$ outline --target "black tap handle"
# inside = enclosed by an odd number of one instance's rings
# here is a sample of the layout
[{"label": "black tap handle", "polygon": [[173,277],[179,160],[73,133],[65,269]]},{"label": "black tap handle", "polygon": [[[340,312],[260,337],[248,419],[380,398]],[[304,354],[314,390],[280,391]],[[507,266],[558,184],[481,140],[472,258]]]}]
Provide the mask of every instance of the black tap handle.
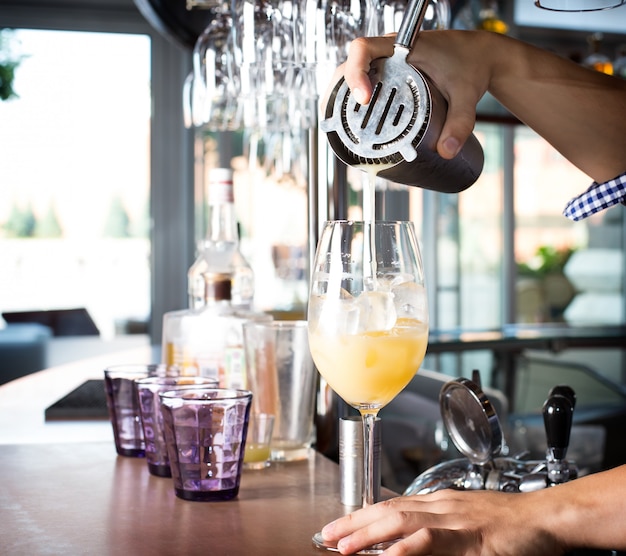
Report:
[{"label": "black tap handle", "polygon": [[550,456],[557,460],[563,460],[565,458],[569,444],[571,428],[573,419],[573,404],[570,398],[561,394],[553,394],[544,402],[543,411],[544,423],[546,432],[548,449]]},{"label": "black tap handle", "polygon": [[557,385],[550,390],[549,397],[556,395],[562,395],[569,399],[570,399],[572,405],[572,409],[574,409],[576,404],[576,395],[574,390],[570,386],[566,385]]}]

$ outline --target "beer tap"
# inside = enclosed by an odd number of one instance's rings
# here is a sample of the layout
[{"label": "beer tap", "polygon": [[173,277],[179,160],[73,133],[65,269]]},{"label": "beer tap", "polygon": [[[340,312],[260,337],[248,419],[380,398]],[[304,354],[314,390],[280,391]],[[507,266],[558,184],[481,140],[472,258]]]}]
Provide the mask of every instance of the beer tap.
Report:
[{"label": "beer tap", "polygon": [[544,422],[548,447],[545,460],[527,460],[522,456],[505,456],[506,447],[497,415],[489,400],[480,387],[480,374],[475,370],[471,379],[461,378],[446,383],[440,393],[440,407],[443,421],[452,442],[465,457],[443,462],[427,470],[416,478],[405,491],[404,495],[423,494],[447,488],[459,490],[495,490],[507,492],[528,492],[546,488],[575,479],[578,475],[576,466],[566,459],[576,399],[573,389],[562,384],[552,388],[543,406]]},{"label": "beer tap", "polygon": [[546,455],[548,481],[551,485],[567,482],[570,478],[570,466],[566,459],[567,452],[569,445],[570,435],[576,398],[574,391],[568,386],[556,386],[551,391],[543,407],[543,415],[548,448]]}]

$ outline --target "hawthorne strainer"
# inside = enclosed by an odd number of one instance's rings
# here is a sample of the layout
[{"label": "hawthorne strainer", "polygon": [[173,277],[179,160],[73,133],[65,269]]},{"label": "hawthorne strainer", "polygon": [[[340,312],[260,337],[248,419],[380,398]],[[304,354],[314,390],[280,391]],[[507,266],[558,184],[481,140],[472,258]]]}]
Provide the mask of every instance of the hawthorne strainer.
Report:
[{"label": "hawthorne strainer", "polygon": [[462,191],[474,183],[482,171],[484,159],[482,148],[475,136],[471,135],[459,154],[452,160],[444,159],[437,154],[436,146],[447,112],[447,102],[428,77],[407,62],[407,55],[417,35],[426,11],[428,0],[412,0],[408,5],[398,32],[392,57],[373,60],[369,76],[373,86],[372,98],[366,106],[355,101],[343,77],[335,86],[329,97],[320,127],[328,134],[329,143],[339,158],[348,165],[380,165],[378,176],[395,182],[450,193]]}]

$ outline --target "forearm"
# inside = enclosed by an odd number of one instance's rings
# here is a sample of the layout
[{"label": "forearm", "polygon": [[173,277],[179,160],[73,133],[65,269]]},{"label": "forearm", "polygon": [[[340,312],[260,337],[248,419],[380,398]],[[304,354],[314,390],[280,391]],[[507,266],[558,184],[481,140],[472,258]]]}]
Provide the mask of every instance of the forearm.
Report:
[{"label": "forearm", "polygon": [[[428,75],[448,101],[448,113],[437,147],[442,157],[452,158],[470,134],[475,124],[477,104],[486,91],[491,92],[508,110],[552,144],[560,153],[596,181],[603,182],[621,174],[626,168],[626,81],[586,69],[562,57],[506,36],[484,31],[455,31],[427,31],[419,34],[407,58],[408,62]],[[391,56],[394,49],[392,36],[354,40],[348,60],[338,71],[344,75],[358,102],[368,103],[373,89],[367,75],[372,59]]]},{"label": "forearm", "polygon": [[547,530],[551,531],[558,539],[561,546],[572,548],[586,547],[591,548],[626,550],[625,504],[624,499],[626,492],[626,465],[611,470],[591,475],[539,492],[534,504],[544,523]]},{"label": "forearm", "polygon": [[626,81],[589,70],[559,56],[518,41],[513,41],[503,37],[491,37],[499,41],[508,42],[502,48],[495,45],[490,49],[494,63],[488,88],[493,95],[516,116],[548,141],[564,156],[595,180],[601,182],[612,178],[626,170]]},{"label": "forearm", "polygon": [[537,132],[574,164],[595,180],[601,182],[612,178],[626,170],[626,81],[590,70],[560,56],[503,35],[481,31],[436,31],[420,33],[408,60],[430,76],[444,93],[449,103],[450,128],[445,132],[463,136],[467,131],[470,109],[475,112],[476,103],[487,90],[519,119]]},{"label": "forearm", "polygon": [[626,539],[624,495],[626,491],[626,465],[618,468],[545,489],[523,494],[505,493],[485,490],[481,491],[441,490],[430,494],[399,497],[379,503],[340,518],[323,528],[322,533],[326,540],[338,542],[341,553],[353,553],[362,548],[384,540],[402,539],[387,551],[391,554],[472,554],[524,556],[554,556],[572,549],[586,548],[626,550]]}]

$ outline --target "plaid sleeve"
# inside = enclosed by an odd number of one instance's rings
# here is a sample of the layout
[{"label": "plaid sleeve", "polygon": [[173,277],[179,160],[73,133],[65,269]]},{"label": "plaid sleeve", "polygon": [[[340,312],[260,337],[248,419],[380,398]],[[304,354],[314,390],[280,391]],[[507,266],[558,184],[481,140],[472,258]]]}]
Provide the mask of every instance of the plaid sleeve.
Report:
[{"label": "plaid sleeve", "polygon": [[563,211],[564,215],[572,220],[577,221],[585,218],[595,213],[610,207],[619,203],[626,205],[626,171],[624,173],[611,180],[600,184],[595,182],[582,194],[570,200]]}]

